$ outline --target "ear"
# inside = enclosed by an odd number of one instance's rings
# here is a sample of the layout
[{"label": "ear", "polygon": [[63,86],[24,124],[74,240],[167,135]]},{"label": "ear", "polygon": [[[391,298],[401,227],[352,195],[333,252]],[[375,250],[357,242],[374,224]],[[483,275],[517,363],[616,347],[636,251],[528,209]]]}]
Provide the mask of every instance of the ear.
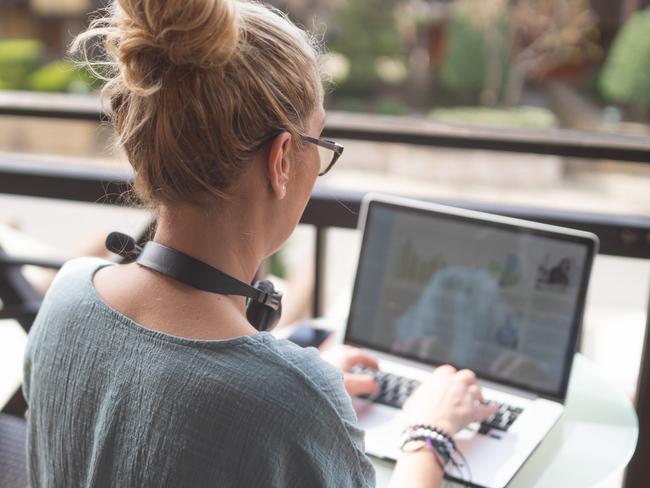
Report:
[{"label": "ear", "polygon": [[266,168],[271,190],[276,198],[280,200],[286,196],[289,177],[291,170],[291,163],[290,154],[292,138],[291,134],[285,131],[275,137],[270,145],[266,161]]}]

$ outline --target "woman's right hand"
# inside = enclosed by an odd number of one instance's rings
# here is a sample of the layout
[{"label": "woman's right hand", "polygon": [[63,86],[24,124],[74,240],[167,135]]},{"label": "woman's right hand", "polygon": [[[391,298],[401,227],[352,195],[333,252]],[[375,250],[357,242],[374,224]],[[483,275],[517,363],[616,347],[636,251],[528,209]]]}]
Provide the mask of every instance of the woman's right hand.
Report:
[{"label": "woman's right hand", "polygon": [[468,369],[458,371],[448,364],[437,368],[416,390],[404,404],[403,409],[410,425],[424,424],[435,427],[452,436],[461,430],[470,423],[476,421],[480,422],[495,414],[498,409],[497,405],[481,403],[482,398],[480,388],[476,381],[476,375]]}]

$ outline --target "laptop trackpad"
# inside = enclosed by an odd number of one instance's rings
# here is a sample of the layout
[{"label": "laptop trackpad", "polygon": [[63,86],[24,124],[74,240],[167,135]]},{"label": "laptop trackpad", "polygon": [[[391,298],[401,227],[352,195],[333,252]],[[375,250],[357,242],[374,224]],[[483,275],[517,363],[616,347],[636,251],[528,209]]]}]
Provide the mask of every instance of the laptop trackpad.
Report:
[{"label": "laptop trackpad", "polygon": [[366,449],[368,453],[378,457],[386,458],[396,460],[400,453],[398,443],[402,432],[407,425],[407,421],[400,410],[390,407],[375,403],[369,400],[354,398],[353,405],[358,417],[358,425],[366,432],[365,439]]}]

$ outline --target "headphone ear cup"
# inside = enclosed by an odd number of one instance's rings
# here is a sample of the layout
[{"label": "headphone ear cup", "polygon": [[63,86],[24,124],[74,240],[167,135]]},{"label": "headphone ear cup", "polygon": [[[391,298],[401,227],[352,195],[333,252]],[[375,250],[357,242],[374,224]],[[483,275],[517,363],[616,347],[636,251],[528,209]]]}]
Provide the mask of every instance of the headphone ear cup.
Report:
[{"label": "headphone ear cup", "polygon": [[279,303],[277,310],[263,303],[250,299],[248,303],[246,313],[248,321],[259,331],[268,331],[275,327],[279,321],[281,316],[282,310],[281,298],[282,294],[275,291],[274,285],[268,280],[255,282],[254,287],[262,292],[277,296]]}]

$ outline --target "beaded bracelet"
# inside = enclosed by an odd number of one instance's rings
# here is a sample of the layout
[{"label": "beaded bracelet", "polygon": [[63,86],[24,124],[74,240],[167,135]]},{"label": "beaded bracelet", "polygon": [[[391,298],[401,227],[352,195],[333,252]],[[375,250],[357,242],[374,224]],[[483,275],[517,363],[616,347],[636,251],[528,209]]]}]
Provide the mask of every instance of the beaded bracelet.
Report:
[{"label": "beaded bracelet", "polygon": [[[426,425],[419,425],[408,426],[403,432],[401,437],[400,448],[403,452],[406,452],[405,448],[407,444],[417,441],[423,441],[428,448],[442,459],[442,463],[436,455],[438,463],[442,469],[452,460],[452,456],[456,451],[456,447],[454,442],[451,437],[439,429]],[[414,450],[419,450],[421,447]]]}]

